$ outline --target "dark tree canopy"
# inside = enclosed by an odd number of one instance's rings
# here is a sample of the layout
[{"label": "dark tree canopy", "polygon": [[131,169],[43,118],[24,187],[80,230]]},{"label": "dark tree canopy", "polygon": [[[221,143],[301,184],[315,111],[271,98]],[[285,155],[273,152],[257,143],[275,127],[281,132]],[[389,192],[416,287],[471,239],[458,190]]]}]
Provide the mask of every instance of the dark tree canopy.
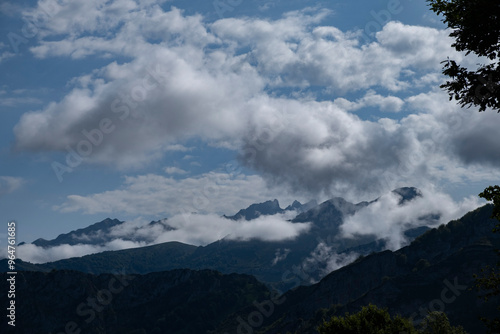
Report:
[{"label": "dark tree canopy", "polygon": [[462,327],[455,327],[451,326],[447,317],[444,313],[434,312],[429,313],[419,327],[415,328],[411,320],[397,315],[392,318],[386,309],[381,309],[374,305],[370,304],[363,307],[358,313],[352,314],[346,313],[345,317],[334,316],[329,321],[325,321],[318,329],[320,334],[363,334],[367,333],[388,334],[399,334],[403,333],[410,334],[467,334]]},{"label": "dark tree canopy", "polygon": [[[479,64],[474,71],[458,64],[453,60],[444,61],[443,73],[452,79],[440,86],[448,91],[450,99],[455,99],[463,107],[479,106],[479,112],[490,108],[500,113],[500,0],[427,0],[432,10],[439,15],[443,15],[443,21],[452,31],[450,35],[456,41],[451,45],[458,51],[465,51],[466,55],[471,54],[485,58],[484,64]],[[494,268],[485,268],[482,273],[489,273],[481,277],[476,277],[476,285],[479,289],[489,291],[482,297],[486,299],[500,294],[500,272]],[[500,187],[497,185],[486,188],[479,196],[493,202],[494,207],[492,217],[500,220]],[[500,316],[492,320],[484,319],[491,333],[500,333]],[[500,232],[500,223],[494,228],[494,232]]]},{"label": "dark tree canopy", "polygon": [[356,314],[350,314],[346,313],[345,317],[339,317],[335,316],[318,328],[320,334],[346,334],[369,333],[380,333],[395,334],[403,332],[410,333],[417,333],[410,321],[399,316],[391,318],[387,310],[378,308],[377,306],[371,304],[364,307]]},{"label": "dark tree canopy", "polygon": [[[487,267],[482,270],[483,274],[482,276],[476,276],[476,287],[480,290],[486,291],[482,297],[486,300],[489,298],[500,295],[500,273],[498,269]],[[489,201],[492,201],[494,206],[492,214],[492,218],[499,220],[499,224],[496,225],[494,232],[500,232],[500,186],[496,185],[495,186],[491,186],[485,189],[479,196]],[[500,316],[493,319],[482,319],[486,324],[490,333],[500,333]],[[500,305],[496,308],[500,311]],[[500,256],[500,251],[497,252]]]},{"label": "dark tree canopy", "polygon": [[496,0],[428,0],[433,11],[444,16],[443,22],[453,30],[450,35],[456,41],[451,45],[458,51],[464,51],[468,54],[472,53],[478,56],[487,58],[484,64],[479,64],[475,70],[471,70],[450,59],[444,61],[443,73],[451,79],[440,87],[447,90],[451,99],[455,99],[463,107],[479,106],[479,112],[489,108],[500,111],[500,1]]},{"label": "dark tree canopy", "polygon": [[495,233],[496,232],[500,231],[500,186],[496,185],[495,186],[491,186],[487,188],[481,193],[478,195],[488,201],[492,201],[494,206],[492,214],[492,218],[498,219],[499,223],[495,229]]}]

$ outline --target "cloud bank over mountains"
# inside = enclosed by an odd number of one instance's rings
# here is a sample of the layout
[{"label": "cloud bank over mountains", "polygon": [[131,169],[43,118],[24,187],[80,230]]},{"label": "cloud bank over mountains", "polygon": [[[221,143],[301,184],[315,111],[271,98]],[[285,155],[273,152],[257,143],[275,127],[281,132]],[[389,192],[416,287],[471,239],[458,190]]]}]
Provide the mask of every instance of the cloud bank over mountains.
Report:
[{"label": "cloud bank over mountains", "polygon": [[363,208],[345,219],[344,223],[341,228],[341,234],[345,237],[351,237],[367,235],[374,235],[379,239],[385,239],[387,249],[396,250],[406,245],[408,241],[404,234],[406,230],[424,225],[434,221],[434,224],[430,227],[436,227],[441,224],[445,224],[454,219],[458,219],[467,212],[477,208],[481,203],[477,198],[471,197],[467,198],[460,202],[456,202],[448,195],[438,192],[434,189],[422,189],[421,195],[408,202],[400,203],[400,196],[393,192],[385,194],[372,204]]},{"label": "cloud bank over mountains", "polygon": [[[121,223],[105,229],[93,230],[86,234],[72,234],[72,244],[60,244],[48,247],[37,244],[25,244],[18,246],[18,257],[26,261],[40,263],[105,251],[141,247],[171,241],[176,241],[198,246],[204,246],[222,239],[240,241],[259,240],[265,242],[292,240],[311,231],[314,227],[313,222],[295,223],[290,222],[299,212],[291,209],[278,214],[263,215],[251,220],[246,220],[244,216],[236,220],[213,214],[198,214],[186,212],[151,224],[140,219]],[[323,275],[350,262],[360,254],[354,251],[338,254],[336,244],[339,238],[353,238],[361,236],[374,236],[385,241],[387,249],[395,250],[407,244],[408,240],[404,234],[406,230],[421,226],[434,227],[460,217],[467,212],[479,206],[479,201],[473,197],[458,203],[453,201],[448,195],[425,189],[418,196],[401,203],[401,197],[394,193],[388,193],[352,214],[345,216],[338,235],[325,235],[317,241],[317,246],[303,262],[304,268],[317,268]],[[294,248],[276,250],[274,264],[288,256]],[[310,210],[318,210],[319,206]]]},{"label": "cloud bank over mountains", "polygon": [[[25,261],[36,263],[42,263],[72,257],[76,257],[108,250],[116,250],[142,247],[170,241],[176,241],[198,246],[207,244],[223,239],[241,241],[255,240],[268,241],[278,241],[292,239],[303,233],[307,233],[311,226],[310,223],[293,223],[289,221],[297,215],[296,211],[287,211],[286,213],[259,217],[250,221],[242,220],[236,221],[213,214],[200,215],[187,213],[174,216],[157,224],[150,224],[143,221],[130,221],[114,226],[108,231],[96,231],[89,235],[73,235],[76,244],[64,244],[48,247],[44,247],[33,244],[22,244],[17,247],[18,256]],[[107,240],[98,244],[88,244],[96,238]]]},{"label": "cloud bank over mountains", "polygon": [[[321,24],[332,12],[319,9],[307,9],[287,13],[275,20],[248,17],[222,19],[208,23],[202,15],[187,16],[182,10],[148,1],[133,2],[122,0],[111,2],[81,0],[61,7],[39,33],[39,42],[29,50],[38,58],[67,57],[75,60],[121,58],[72,80],[72,88],[67,95],[39,110],[24,114],[15,128],[15,149],[23,151],[68,153],[59,163],[72,170],[80,162],[106,165],[121,169],[140,168],[159,160],[171,147],[195,139],[238,152],[240,163],[259,173],[257,182],[296,192],[304,190],[315,196],[343,195],[350,198],[378,194],[405,184],[422,186],[445,181],[457,182],[499,179],[500,143],[490,138],[500,125],[497,114],[462,110],[439,89],[441,61],[449,57],[474,64],[478,59],[467,59],[452,50],[448,31],[391,21],[384,25],[371,42],[363,42],[360,31],[342,31],[335,27]],[[147,179],[155,179],[162,184],[175,182],[158,174],[125,178],[123,188],[86,196],[73,195],[55,209],[63,211],[104,212],[117,207],[122,211],[135,210],[107,196],[114,192],[143,202],[145,188],[133,189]],[[196,178],[186,176],[184,184],[197,183]],[[166,173],[182,175],[182,169],[169,169]],[[155,211],[156,204],[144,201],[145,206]],[[370,110],[370,118],[362,115]]]}]

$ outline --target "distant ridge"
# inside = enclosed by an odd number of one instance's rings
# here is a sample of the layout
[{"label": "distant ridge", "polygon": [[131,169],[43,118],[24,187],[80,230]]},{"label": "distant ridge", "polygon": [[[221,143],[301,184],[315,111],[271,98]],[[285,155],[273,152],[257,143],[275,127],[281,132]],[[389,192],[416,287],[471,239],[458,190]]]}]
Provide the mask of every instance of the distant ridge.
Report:
[{"label": "distant ridge", "polygon": [[[57,238],[50,240],[40,238],[32,242],[34,245],[45,248],[58,246],[66,244],[71,245],[85,244],[90,245],[98,245],[102,246],[111,241],[118,238],[111,233],[113,229],[125,223],[126,222],[116,219],[107,218],[102,221],[95,223],[85,228],[75,230],[64,234],[60,234]],[[130,235],[120,235],[120,239],[139,242],[142,241],[151,241],[144,237],[133,233],[128,234]],[[160,226],[164,231],[175,230],[167,224],[167,219],[162,219],[164,220],[152,221],[147,225],[152,226]],[[136,227],[137,230],[140,227]]]},{"label": "distant ridge", "polygon": [[[353,256],[366,255],[386,249],[387,242],[372,235],[345,238],[340,235],[340,228],[345,218],[378,201],[364,202],[353,204],[337,196],[318,205],[313,201],[303,204],[297,201],[283,210],[277,200],[254,204],[238,212],[232,219],[248,219],[265,214],[274,214],[288,210],[293,210],[299,214],[290,223],[311,223],[311,229],[295,238],[281,241],[264,241],[256,240],[240,241],[227,238],[200,247],[176,242],[169,242],[143,247],[98,253],[41,264],[33,264],[19,260],[18,266],[19,270],[32,270],[49,271],[53,269],[69,269],[92,273],[107,273],[112,271],[118,266],[128,273],[141,274],[182,268],[199,269],[211,269],[226,273],[237,272],[256,276],[259,280],[282,290],[288,290],[294,284],[283,280],[283,273],[293,267],[302,267],[309,258],[316,256],[317,269],[308,280],[304,280],[301,284],[309,284],[313,281],[321,279],[326,273],[328,258],[334,253],[354,259]],[[119,227],[120,221],[107,219],[102,222],[92,225],[87,228],[68,233],[63,236],[74,241],[73,235],[95,235],[101,237],[92,240],[96,243],[106,240],[106,233],[100,233],[99,226],[109,229]],[[404,231],[405,238],[410,242],[430,228],[424,225],[435,223],[435,217],[422,217],[422,226]],[[393,191],[406,201],[410,201],[418,196],[419,192],[417,188],[403,188]],[[314,252],[321,243],[330,249],[318,259]],[[171,228],[166,220],[148,223],[152,226],[161,226],[165,230]],[[130,240],[134,240],[135,235],[129,235]]]},{"label": "distant ridge", "polygon": [[63,244],[74,245],[84,242],[84,243],[95,244],[102,244],[110,241],[109,238],[102,237],[100,238],[98,234],[103,235],[109,234],[104,232],[108,232],[115,226],[123,223],[124,222],[117,219],[106,218],[105,220],[96,223],[84,228],[73,231],[65,234],[61,234],[56,238],[52,240],[48,240],[40,238],[31,243],[35,245],[43,248],[58,246]]},{"label": "distant ridge", "polygon": [[275,200],[270,200],[262,203],[254,204],[250,205],[247,209],[241,209],[239,212],[232,216],[223,216],[229,219],[235,220],[239,220],[243,218],[246,220],[251,220],[257,218],[262,215],[272,215],[285,212],[281,208],[277,199],[273,199]]},{"label": "distant ridge", "polygon": [[261,216],[270,215],[274,215],[279,213],[283,213],[287,211],[295,211],[299,213],[309,210],[317,206],[317,202],[314,199],[304,204],[303,204],[296,200],[292,204],[288,206],[284,209],[281,208],[279,203],[277,199],[273,199],[262,203],[257,203],[251,205],[245,209],[242,209],[232,216],[228,216],[224,215],[224,217],[230,219],[234,220],[238,220],[242,219],[249,220],[255,219]]}]

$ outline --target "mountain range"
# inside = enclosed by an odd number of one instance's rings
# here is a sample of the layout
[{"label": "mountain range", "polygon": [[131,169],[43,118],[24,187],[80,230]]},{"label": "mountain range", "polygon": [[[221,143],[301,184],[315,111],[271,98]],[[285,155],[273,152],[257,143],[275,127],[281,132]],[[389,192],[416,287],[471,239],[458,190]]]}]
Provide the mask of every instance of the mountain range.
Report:
[{"label": "mountain range", "polygon": [[290,205],[283,209],[281,208],[277,199],[273,199],[275,200],[250,205],[247,209],[241,209],[239,212],[232,216],[228,216],[224,215],[224,217],[234,220],[239,220],[243,218],[246,220],[250,220],[255,219],[262,215],[273,215],[286,212],[287,211],[295,211],[301,213],[312,209],[317,206],[317,202],[314,200],[309,201],[305,205],[296,200]]},{"label": "mountain range", "polygon": [[[80,244],[95,245],[104,245],[118,237],[112,233],[113,229],[121,226],[124,222],[117,219],[106,218],[102,221],[91,225],[85,228],[80,229],[63,234],[52,240],[48,240],[40,238],[31,243],[39,247],[48,248],[63,245],[76,245]],[[135,233],[140,227],[136,227],[135,231],[131,231],[128,235],[120,235],[120,239],[127,241],[145,242],[150,241],[148,238],[139,234]],[[148,224],[148,226],[160,226],[163,231],[173,230],[173,228],[166,223],[166,219],[153,221]],[[24,241],[18,245],[25,244]]]},{"label": "mountain range", "polygon": [[[471,212],[459,219],[433,229],[416,238],[411,244],[394,252],[389,250],[371,254],[329,274],[318,283],[310,286],[299,285],[298,275],[290,275],[289,278],[296,281],[296,287],[285,293],[281,298],[287,301],[279,306],[258,328],[264,333],[278,333],[293,332],[300,328],[299,333],[314,333],[316,326],[321,324],[326,315],[342,315],[346,312],[352,313],[370,303],[388,308],[390,314],[400,314],[417,322],[422,319],[429,311],[445,311],[452,324],[460,324],[470,333],[484,333],[486,329],[479,319],[480,316],[491,318],[498,316],[496,308],[500,302],[500,298],[494,297],[485,302],[477,297],[481,295],[475,287],[474,274],[480,274],[485,266],[495,266],[498,261],[497,251],[500,247],[500,234],[491,232],[498,221],[491,219],[492,205],[487,205]],[[239,326],[234,320],[227,324],[226,331]],[[246,312],[252,311],[251,306]]]},{"label": "mountain range", "polygon": [[[54,269],[49,272],[31,271],[20,271],[16,281],[18,329],[25,333],[61,333],[81,331],[91,333],[208,333],[212,334],[247,333],[315,333],[317,326],[332,315],[342,315],[346,312],[355,312],[369,303],[388,308],[390,314],[401,314],[418,322],[430,310],[445,311],[453,325],[462,325],[470,333],[484,333],[485,329],[478,316],[494,317],[499,300],[497,296],[483,302],[474,286],[474,274],[479,274],[486,265],[494,266],[498,260],[496,251],[500,246],[500,234],[491,232],[497,221],[490,218],[493,206],[487,205],[467,214],[461,218],[427,231],[406,246],[396,251],[386,250],[361,256],[351,263],[331,272],[316,283],[305,286],[303,282],[308,281],[312,268],[290,266],[281,273],[290,288],[281,294],[247,274],[224,274],[211,270],[178,269],[144,274],[130,274],[118,264],[111,273],[93,274],[65,269]],[[158,262],[163,260],[150,251],[158,247],[172,247],[169,252],[184,250],[171,257],[193,256],[200,248],[168,243],[128,251],[144,252]],[[5,298],[8,290],[7,273],[0,276],[0,298]],[[3,321],[2,333],[14,333]],[[258,254],[247,254],[248,261]],[[109,252],[109,256],[126,251]],[[96,254],[88,257],[89,264],[93,258]]]},{"label": "mountain range", "polygon": [[[343,237],[340,230],[345,218],[377,202],[378,200],[353,204],[341,198],[334,198],[318,205],[313,201],[303,204],[296,201],[285,209],[281,209],[277,200],[252,205],[227,218],[234,220],[251,220],[263,215],[272,215],[294,210],[298,213],[291,223],[311,223],[311,229],[295,238],[277,241],[248,240],[244,241],[225,238],[204,246],[195,246],[177,242],[169,242],[138,248],[104,252],[41,264],[34,264],[18,261],[17,267],[21,269],[47,271],[54,269],[68,269],[97,274],[108,273],[118,269],[131,274],[142,274],[182,268],[216,270],[227,274],[235,272],[254,276],[260,281],[281,291],[287,291],[292,285],[283,279],[284,272],[290,268],[309,268],[310,274],[301,284],[310,284],[317,281],[332,270],[353,261],[358,257],[386,249],[386,240],[370,235],[351,237]],[[56,239],[50,241],[39,239],[32,243],[44,248],[58,246],[65,242],[70,245],[81,244],[99,245],[110,241],[114,234],[112,230],[120,226],[124,222],[109,218],[85,228],[59,235]],[[425,225],[434,225],[439,216],[427,215],[421,221],[422,226],[407,229],[403,234],[409,242],[430,228]],[[399,206],[423,196],[418,189],[409,187],[393,190],[399,199]],[[151,222],[148,226],[161,225],[161,230],[171,230],[167,219]],[[144,236],[134,237],[134,230],[126,236],[127,240],[142,241]]]}]

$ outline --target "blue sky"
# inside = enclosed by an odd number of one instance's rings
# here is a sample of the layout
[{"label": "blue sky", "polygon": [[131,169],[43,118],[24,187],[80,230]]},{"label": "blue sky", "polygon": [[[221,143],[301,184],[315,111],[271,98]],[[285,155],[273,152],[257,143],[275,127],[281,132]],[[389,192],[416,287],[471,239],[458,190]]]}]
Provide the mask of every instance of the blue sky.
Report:
[{"label": "blue sky", "polygon": [[449,32],[423,1],[277,1],[223,0],[219,1],[85,0],[2,2],[0,7],[0,203],[1,219],[18,221],[18,241],[32,241],[39,237],[49,238],[109,217],[125,220],[145,221],[194,212],[202,214],[231,214],[252,203],[278,198],[284,207],[296,199],[303,201],[341,196],[354,201],[369,200],[399,186],[412,185],[451,199],[456,208],[469,209],[478,203],[473,200],[485,186],[495,183],[499,178],[500,144],[490,139],[499,127],[500,117],[494,112],[477,113],[474,109],[461,110],[437,87],[445,80],[440,73],[440,62],[448,57],[474,66],[479,60],[456,53],[450,46]]}]

